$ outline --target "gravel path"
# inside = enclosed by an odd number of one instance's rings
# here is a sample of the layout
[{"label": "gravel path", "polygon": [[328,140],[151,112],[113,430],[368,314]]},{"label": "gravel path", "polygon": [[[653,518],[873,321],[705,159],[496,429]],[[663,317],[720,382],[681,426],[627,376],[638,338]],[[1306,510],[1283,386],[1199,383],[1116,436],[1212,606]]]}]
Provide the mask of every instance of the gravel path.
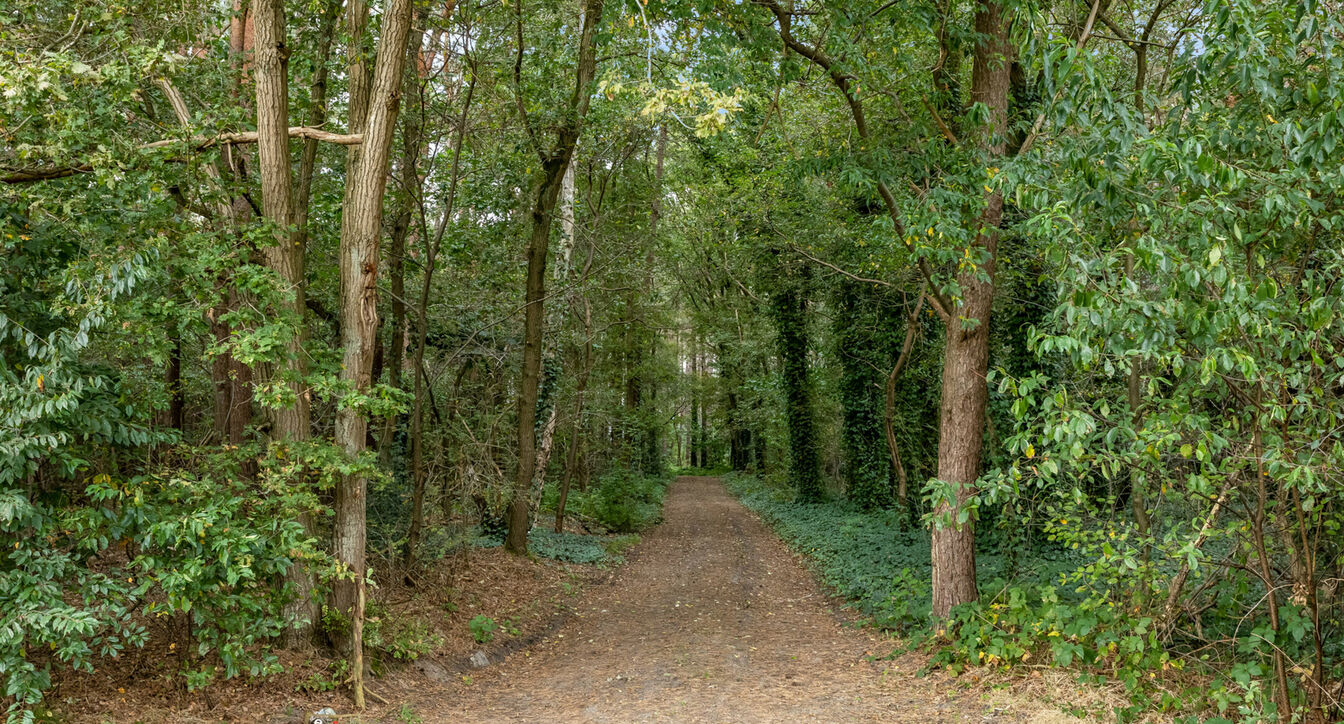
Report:
[{"label": "gravel path", "polygon": [[918,659],[868,662],[866,656],[893,648],[870,631],[845,626],[813,578],[764,524],[726,492],[717,478],[683,476],[670,487],[664,523],[648,533],[610,584],[591,589],[577,605],[577,613],[542,644],[474,674],[472,683],[453,685],[416,706],[427,722],[845,722],[850,721],[929,722],[1003,721],[1017,718],[993,713],[974,693],[962,693],[943,676],[913,677]]}]

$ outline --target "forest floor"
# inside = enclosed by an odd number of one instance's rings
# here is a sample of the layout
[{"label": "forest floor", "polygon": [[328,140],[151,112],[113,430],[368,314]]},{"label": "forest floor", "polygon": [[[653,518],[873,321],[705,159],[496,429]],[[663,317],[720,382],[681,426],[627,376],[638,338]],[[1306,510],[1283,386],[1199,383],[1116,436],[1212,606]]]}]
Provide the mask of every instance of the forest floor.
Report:
[{"label": "forest floor", "polygon": [[886,660],[895,642],[850,621],[786,547],[761,521],[727,493],[717,478],[683,476],[670,487],[663,524],[649,532],[611,582],[586,592],[567,621],[534,647],[450,685],[403,692],[409,708],[426,722],[513,722],[536,721],[629,722],[828,722],[873,721],[898,722],[1067,721],[1054,705],[1034,703],[1019,695],[972,686],[940,673],[916,677],[925,660],[918,653]]},{"label": "forest floor", "polygon": [[[822,589],[814,576],[763,522],[728,493],[716,477],[680,477],[669,488],[663,523],[648,531],[619,567],[576,565],[510,555],[499,548],[475,551],[468,560],[439,562],[416,587],[390,586],[382,589],[384,626],[424,626],[438,643],[414,662],[396,664],[368,682],[376,696],[362,716],[341,715],[342,724],[385,722],[1023,722],[1049,724],[1078,721],[1061,712],[1061,706],[1094,703],[1106,692],[1080,686],[1064,673],[1037,671],[1027,677],[974,670],[955,678],[939,671],[916,676],[928,658],[919,652],[887,657],[901,643],[871,628]],[[52,699],[63,704],[53,722],[153,722],[304,724],[307,713],[325,704],[347,713],[351,707],[343,692],[313,690],[327,664],[287,653],[285,674],[257,679],[233,678],[191,695],[174,684],[175,651],[135,651],[120,665],[64,680]],[[474,642],[466,624],[479,614],[507,624],[489,645]],[[467,661],[474,651],[489,658],[489,665],[477,669]]]}]

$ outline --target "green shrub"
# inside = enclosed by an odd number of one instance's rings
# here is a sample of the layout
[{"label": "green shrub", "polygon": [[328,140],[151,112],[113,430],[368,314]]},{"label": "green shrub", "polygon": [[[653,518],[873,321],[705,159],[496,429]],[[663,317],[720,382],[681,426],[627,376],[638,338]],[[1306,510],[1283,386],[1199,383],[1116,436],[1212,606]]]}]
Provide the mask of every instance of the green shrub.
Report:
[{"label": "green shrub", "polygon": [[0,486],[0,600],[7,602],[0,614],[0,671],[11,717],[36,707],[51,684],[50,665],[89,672],[97,661],[146,644],[149,634],[144,619],[170,616],[189,617],[195,643],[181,673],[192,690],[209,684],[216,676],[267,675],[281,668],[268,647],[286,626],[283,609],[290,592],[275,585],[297,556],[317,565],[324,559],[295,520],[299,506],[308,507],[266,464],[255,482],[235,474],[237,455],[209,455],[193,460],[193,468],[217,471],[213,476],[177,469],[119,480],[102,473],[88,479],[76,501],[43,498]]},{"label": "green shrub", "polygon": [[666,494],[667,480],[663,478],[647,476],[628,470],[621,469],[606,473],[596,484],[594,494],[587,500],[586,511],[599,523],[610,530],[620,533],[636,532],[652,526],[661,521],[663,500]]},{"label": "green shrub", "polygon": [[[538,557],[568,563],[587,565],[607,565],[621,562],[625,551],[640,542],[640,536],[636,534],[627,534],[612,536],[586,535],[566,532],[558,534],[548,529],[534,528],[529,533],[529,551]],[[502,540],[479,535],[475,540],[475,545],[482,548],[492,548],[502,545]]]},{"label": "green shrub", "polygon": [[538,556],[564,562],[582,564],[602,564],[608,560],[609,554],[601,538],[570,533],[557,533],[544,529],[533,529],[529,535],[529,549]]},{"label": "green shrub", "polygon": [[[571,489],[567,503],[567,515],[584,520],[616,533],[635,533],[661,522],[663,504],[670,479],[665,476],[653,476],[626,469],[615,469],[604,474],[586,490]],[[558,499],[557,486],[549,486],[543,497],[542,509],[554,512]]]},{"label": "green shrub", "polygon": [[500,626],[494,619],[483,614],[478,614],[468,622],[468,627],[477,643],[484,644],[488,643],[494,639],[495,632],[499,630]]},{"label": "green shrub", "polygon": [[379,664],[385,655],[403,661],[414,661],[443,643],[442,637],[432,631],[420,620],[412,617],[388,616],[381,603],[371,599],[366,607],[366,616],[362,633],[366,650],[371,652]]}]

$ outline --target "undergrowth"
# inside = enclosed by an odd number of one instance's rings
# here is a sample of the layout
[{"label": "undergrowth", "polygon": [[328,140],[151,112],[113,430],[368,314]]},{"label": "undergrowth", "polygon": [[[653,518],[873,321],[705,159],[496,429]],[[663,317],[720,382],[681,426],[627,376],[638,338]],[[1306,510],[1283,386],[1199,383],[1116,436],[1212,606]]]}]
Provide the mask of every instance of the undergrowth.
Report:
[{"label": "undergrowth", "polygon": [[[574,487],[570,490],[566,506],[566,515],[615,533],[636,533],[661,522],[664,501],[670,479],[665,476],[646,475],[636,471],[618,468],[604,474],[585,490]],[[559,492],[556,486],[549,486],[543,495],[542,509],[552,515],[558,503]]]},{"label": "undergrowth", "polygon": [[[729,490],[749,508],[762,517],[791,548],[806,555],[821,580],[872,620],[877,628],[910,634],[927,626],[931,609],[929,532],[910,526],[904,515],[892,510],[865,511],[842,499],[816,504],[794,502],[792,490],[749,475],[731,474],[723,479]],[[1049,576],[1065,565],[1062,554],[1044,550],[1031,556],[1038,569],[1024,569],[1021,557],[1007,557],[992,550],[977,550],[977,567],[986,581],[1032,576]]]},{"label": "undergrowth", "polygon": [[763,518],[790,548],[804,555],[822,582],[868,617],[873,626],[908,636],[902,650],[922,645],[934,652],[929,667],[942,667],[954,675],[976,665],[1004,668],[1025,663],[1071,668],[1083,683],[1120,682],[1128,693],[1129,702],[1102,714],[1117,721],[1132,721],[1146,712],[1161,711],[1183,722],[1271,721],[1273,707],[1256,688],[1256,664],[1241,664],[1215,672],[1196,659],[1201,671],[1193,676],[1181,673],[1191,658],[1175,654],[1162,643],[1154,618],[1138,615],[1084,593],[1083,587],[1060,585],[1087,561],[1047,543],[1037,543],[1006,558],[989,535],[981,536],[976,565],[981,579],[981,601],[956,608],[951,619],[934,630],[930,625],[930,543],[927,529],[911,527],[904,515],[891,510],[863,511],[843,500],[809,504],[795,502],[790,488],[739,473],[724,477],[725,485],[740,501]]}]

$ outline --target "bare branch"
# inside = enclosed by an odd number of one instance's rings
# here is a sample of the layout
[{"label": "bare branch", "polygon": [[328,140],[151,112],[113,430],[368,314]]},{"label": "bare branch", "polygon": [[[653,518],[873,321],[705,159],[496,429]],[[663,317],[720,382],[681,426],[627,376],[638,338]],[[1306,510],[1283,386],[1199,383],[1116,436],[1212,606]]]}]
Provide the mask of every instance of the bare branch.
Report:
[{"label": "bare branch", "polygon": [[[151,150],[163,148],[174,148],[184,144],[194,151],[206,150],[212,147],[256,143],[258,138],[257,131],[223,133],[210,136],[195,136],[184,139],[164,139],[139,146],[137,150]],[[7,175],[0,177],[0,183],[15,184],[57,179],[93,171],[94,167],[89,161],[81,164],[57,167],[6,169]],[[308,126],[295,126],[288,129],[289,138],[301,138],[347,146],[360,145],[363,141],[363,134],[339,134]]]}]

